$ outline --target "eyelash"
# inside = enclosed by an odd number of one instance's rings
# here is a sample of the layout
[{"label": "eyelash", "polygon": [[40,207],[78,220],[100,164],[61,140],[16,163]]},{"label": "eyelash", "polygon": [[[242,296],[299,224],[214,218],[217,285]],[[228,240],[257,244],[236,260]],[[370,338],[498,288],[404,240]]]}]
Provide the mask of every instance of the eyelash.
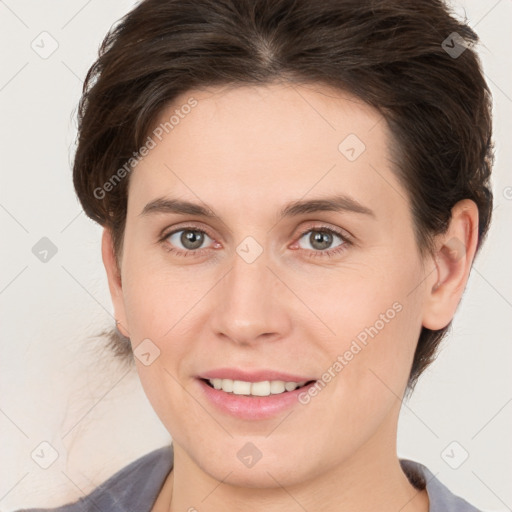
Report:
[{"label": "eyelash", "polygon": [[[297,240],[300,240],[305,234],[316,231],[317,232],[324,232],[338,236],[344,243],[333,249],[327,250],[320,250],[316,251],[304,249],[308,253],[308,257],[332,257],[342,253],[349,247],[354,244],[348,237],[337,230],[326,226],[316,226],[306,230],[300,234]],[[207,232],[194,226],[184,226],[176,230],[166,233],[160,238],[159,243],[163,244],[165,250],[176,255],[185,257],[190,256],[201,256],[203,252],[209,249],[199,249],[186,251],[168,246],[167,239],[174,234],[183,231],[190,231],[202,233],[213,239]]]}]

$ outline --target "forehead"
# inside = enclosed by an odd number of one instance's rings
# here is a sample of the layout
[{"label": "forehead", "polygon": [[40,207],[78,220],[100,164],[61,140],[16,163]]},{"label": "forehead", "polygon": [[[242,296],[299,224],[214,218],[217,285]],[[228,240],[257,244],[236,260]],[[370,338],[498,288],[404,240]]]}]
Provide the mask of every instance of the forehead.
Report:
[{"label": "forehead", "polygon": [[215,87],[187,91],[161,112],[150,135],[156,144],[137,166],[130,179],[129,203],[140,211],[149,200],[167,195],[184,197],[227,209],[243,204],[245,211],[261,215],[263,206],[279,208],[282,204],[309,195],[316,197],[337,192],[349,194],[362,202],[384,208],[387,200],[396,202],[397,197],[405,195],[392,173],[389,158],[390,137],[386,125],[378,111],[348,93],[317,84],[273,84],[272,85]]}]

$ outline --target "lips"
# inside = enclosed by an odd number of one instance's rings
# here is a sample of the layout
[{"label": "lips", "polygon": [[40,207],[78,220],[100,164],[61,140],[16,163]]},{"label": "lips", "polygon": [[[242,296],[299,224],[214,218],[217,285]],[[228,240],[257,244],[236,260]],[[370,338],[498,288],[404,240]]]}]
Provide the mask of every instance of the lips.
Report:
[{"label": "lips", "polygon": [[277,381],[294,382],[313,381],[317,380],[316,376],[293,374],[275,370],[265,369],[247,371],[236,368],[219,368],[202,373],[196,377],[203,380],[214,379],[228,379],[248,382]]},{"label": "lips", "polygon": [[[209,385],[205,379],[201,378],[196,378],[197,385],[204,398],[211,404],[215,411],[243,420],[250,421],[256,421],[274,418],[290,409],[294,407],[303,407],[302,402],[300,402],[299,397],[302,393],[307,393],[309,388],[315,385],[315,381],[305,385],[304,387],[278,394],[272,394],[268,396],[240,395],[215,389]],[[277,375],[296,378],[305,378],[305,377],[277,372]],[[244,378],[248,378],[248,373],[243,373]],[[269,371],[263,375],[272,375]]]}]

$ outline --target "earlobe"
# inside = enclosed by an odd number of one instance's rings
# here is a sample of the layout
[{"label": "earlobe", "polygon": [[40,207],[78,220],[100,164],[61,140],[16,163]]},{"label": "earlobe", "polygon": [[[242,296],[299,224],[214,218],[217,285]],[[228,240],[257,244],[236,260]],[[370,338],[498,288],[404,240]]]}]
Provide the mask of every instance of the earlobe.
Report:
[{"label": "earlobe", "polygon": [[476,250],[478,239],[478,208],[472,200],[465,199],[458,202],[452,209],[450,224],[446,232],[437,238],[437,248],[434,260],[435,268],[431,273],[428,280],[427,293],[423,318],[423,326],[432,330],[444,329],[450,322],[454,315],[466,286]]},{"label": "earlobe", "polygon": [[124,336],[129,337],[129,333],[127,327],[124,304],[121,275],[116,259],[110,229],[105,227],[102,236],[102,258],[105,268],[107,276],[109,288],[114,309],[116,321],[116,325],[119,330]]}]

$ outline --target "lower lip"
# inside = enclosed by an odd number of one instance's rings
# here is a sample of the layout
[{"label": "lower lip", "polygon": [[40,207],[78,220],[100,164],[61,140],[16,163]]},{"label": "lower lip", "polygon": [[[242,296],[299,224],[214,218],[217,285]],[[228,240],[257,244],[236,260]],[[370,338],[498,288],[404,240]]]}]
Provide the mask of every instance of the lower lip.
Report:
[{"label": "lower lip", "polygon": [[261,420],[273,417],[297,404],[300,404],[298,397],[302,393],[308,391],[311,386],[315,385],[316,381],[295,390],[278,394],[260,397],[234,394],[215,389],[201,379],[197,379],[207,399],[223,412],[242,419],[249,420]]}]

